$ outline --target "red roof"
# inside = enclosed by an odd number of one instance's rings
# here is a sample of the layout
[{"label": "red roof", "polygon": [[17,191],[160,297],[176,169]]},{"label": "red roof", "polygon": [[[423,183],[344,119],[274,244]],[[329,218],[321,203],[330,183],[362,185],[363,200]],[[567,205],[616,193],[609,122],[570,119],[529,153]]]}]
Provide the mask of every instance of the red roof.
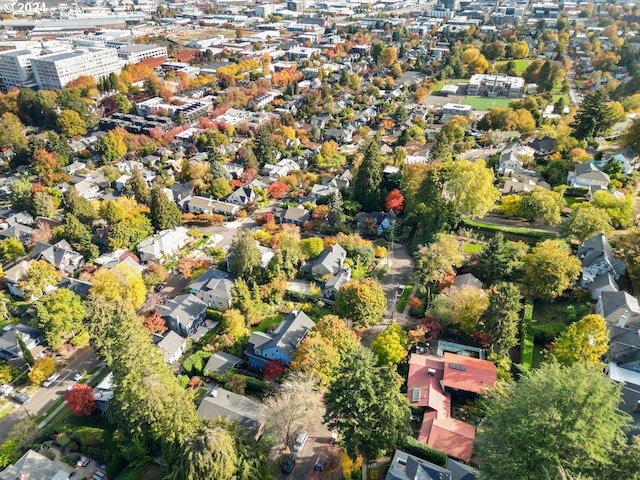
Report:
[{"label": "red roof", "polygon": [[[429,407],[437,412],[439,417],[448,417],[451,408],[450,403],[450,395],[442,390],[441,382],[444,374],[444,364],[440,358],[427,355],[412,354],[409,363],[409,372],[407,382],[407,397],[410,404],[418,406]],[[414,402],[414,398],[419,398],[415,401]]]},{"label": "red roof", "polygon": [[471,425],[453,418],[439,418],[432,421],[428,420],[432,425],[429,434],[427,444],[436,449],[443,451],[450,456],[467,462],[471,460],[475,435],[475,428]]},{"label": "red roof", "polygon": [[479,393],[485,389],[494,387],[497,379],[497,369],[493,362],[450,353],[444,353],[444,371],[443,382],[444,386],[455,389],[468,392]]},{"label": "red roof", "polygon": [[137,63],[139,64],[137,65],[142,65],[152,67],[150,68],[155,68],[160,66],[161,65],[166,62],[166,58],[164,57],[149,57],[151,58],[146,58]]},{"label": "red roof", "polygon": [[183,49],[175,54],[174,57],[177,61],[184,63],[188,63],[192,61],[199,52],[199,50],[195,49]]}]

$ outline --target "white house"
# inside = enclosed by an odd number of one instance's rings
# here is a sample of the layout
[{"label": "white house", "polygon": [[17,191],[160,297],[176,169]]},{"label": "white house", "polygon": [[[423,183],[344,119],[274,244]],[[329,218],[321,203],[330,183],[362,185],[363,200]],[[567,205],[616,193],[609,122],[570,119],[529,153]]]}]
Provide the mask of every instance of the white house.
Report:
[{"label": "white house", "polygon": [[174,255],[182,248],[186,245],[188,238],[187,229],[183,227],[177,227],[170,230],[163,230],[154,236],[139,243],[137,248],[141,261],[146,262],[151,262],[158,261],[164,258]]},{"label": "white house", "polygon": [[236,205],[245,206],[251,203],[255,202],[256,197],[253,189],[249,187],[240,187],[231,194],[226,198],[226,202]]},{"label": "white house", "polygon": [[607,189],[610,179],[608,175],[600,170],[593,164],[589,162],[576,165],[574,172],[569,172],[567,180],[568,185],[574,188],[586,188],[598,190],[599,189]]}]

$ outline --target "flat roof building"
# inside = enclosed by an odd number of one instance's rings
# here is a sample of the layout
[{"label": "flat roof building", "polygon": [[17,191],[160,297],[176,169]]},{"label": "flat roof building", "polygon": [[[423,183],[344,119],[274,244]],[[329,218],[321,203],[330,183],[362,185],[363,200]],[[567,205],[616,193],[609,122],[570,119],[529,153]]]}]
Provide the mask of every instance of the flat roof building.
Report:
[{"label": "flat roof building", "polygon": [[467,94],[470,95],[494,97],[499,97],[518,98],[524,95],[525,91],[525,83],[523,78],[496,74],[474,74],[470,80],[467,89]]},{"label": "flat roof building", "polygon": [[85,48],[59,53],[55,53],[31,59],[34,75],[39,87],[48,90],[62,89],[70,82],[82,76],[89,76],[97,80],[105,77],[112,73],[121,73],[122,62],[118,57],[117,50],[113,48]]},{"label": "flat roof building", "polygon": [[166,58],[168,55],[167,48],[162,46],[152,45],[137,44],[135,45],[126,45],[118,48],[117,54],[120,59],[129,64],[136,63],[148,58]]}]

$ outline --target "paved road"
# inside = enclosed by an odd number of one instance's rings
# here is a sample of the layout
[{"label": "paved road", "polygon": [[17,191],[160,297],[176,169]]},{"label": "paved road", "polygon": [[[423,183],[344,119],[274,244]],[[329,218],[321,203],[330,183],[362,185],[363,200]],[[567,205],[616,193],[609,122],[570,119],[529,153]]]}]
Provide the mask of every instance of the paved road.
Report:
[{"label": "paved road", "polygon": [[85,348],[77,353],[63,369],[59,371],[60,376],[53,385],[47,388],[43,387],[36,391],[25,405],[17,407],[14,412],[3,419],[0,423],[0,443],[6,439],[10,429],[19,422],[28,416],[35,417],[44,414],[49,407],[62,395],[66,393],[68,387],[76,383],[73,378],[76,373],[80,371],[88,371],[99,365],[100,361],[91,348]]}]

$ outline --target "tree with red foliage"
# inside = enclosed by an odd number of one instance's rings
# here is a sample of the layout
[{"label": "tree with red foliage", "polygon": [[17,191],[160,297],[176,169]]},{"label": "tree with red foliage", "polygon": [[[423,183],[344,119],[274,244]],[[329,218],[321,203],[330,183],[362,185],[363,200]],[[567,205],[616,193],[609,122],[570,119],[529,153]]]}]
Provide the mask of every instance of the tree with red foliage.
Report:
[{"label": "tree with red foliage", "polygon": [[263,225],[270,222],[275,222],[275,217],[273,213],[271,212],[266,212],[261,214],[257,215],[256,219],[256,223],[259,225]]},{"label": "tree with red foliage", "polygon": [[258,173],[256,169],[254,168],[247,168],[243,173],[240,179],[244,182],[250,182],[256,178]]},{"label": "tree with red foliage", "polygon": [[404,207],[404,197],[402,193],[398,189],[394,189],[387,195],[385,203],[385,207],[386,211],[392,210],[395,214],[399,214],[403,211]]},{"label": "tree with red foliage", "polygon": [[193,376],[188,383],[188,386],[191,388],[197,388],[202,382],[200,377],[198,376]]},{"label": "tree with red foliage", "polygon": [[181,274],[186,278],[190,277],[194,268],[196,268],[198,262],[192,258],[187,257],[180,260],[178,264],[178,268]]},{"label": "tree with red foliage", "polygon": [[264,380],[269,381],[277,381],[287,372],[287,368],[281,360],[274,360],[267,363],[264,369],[263,376]]},{"label": "tree with red foliage", "polygon": [[143,323],[143,327],[147,329],[151,333],[157,333],[162,334],[167,331],[166,321],[159,315],[156,313],[145,318]]},{"label": "tree with red foliage", "polygon": [[268,194],[275,199],[279,199],[285,196],[290,190],[289,186],[281,182],[277,181],[268,185],[267,190]]},{"label": "tree with red foliage", "polygon": [[88,385],[82,384],[76,384],[69,390],[68,390],[65,396],[67,408],[76,416],[86,416],[91,415],[96,408],[96,404],[93,391],[93,388]]}]

